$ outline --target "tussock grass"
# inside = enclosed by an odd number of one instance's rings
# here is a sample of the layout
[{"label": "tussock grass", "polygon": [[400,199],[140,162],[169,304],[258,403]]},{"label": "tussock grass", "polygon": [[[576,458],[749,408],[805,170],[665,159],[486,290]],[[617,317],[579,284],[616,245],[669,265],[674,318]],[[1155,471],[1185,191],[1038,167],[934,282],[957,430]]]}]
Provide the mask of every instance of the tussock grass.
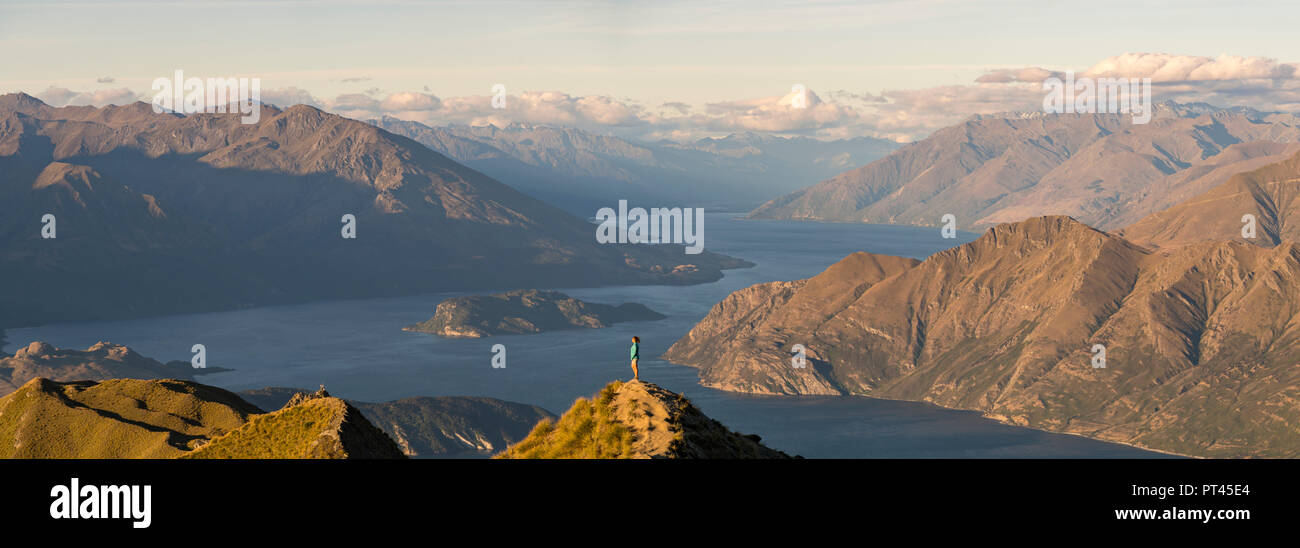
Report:
[{"label": "tussock grass", "polygon": [[37,378],[0,400],[0,458],[169,458],[179,456],[198,444],[237,428],[258,410],[227,391],[186,381],[120,379],[98,382],[90,381],[58,382]]},{"label": "tussock grass", "polygon": [[181,458],[236,459],[294,459],[326,457],[319,450],[328,449],[329,443],[322,444],[321,436],[338,421],[341,410],[334,406],[309,402],[270,414],[254,416],[248,423],[224,436],[214,440]]},{"label": "tussock grass", "polygon": [[632,454],[633,434],[614,418],[610,403],[623,383],[615,382],[606,386],[594,399],[578,398],[568,412],[555,421],[547,419],[538,423],[526,438],[496,457],[511,459],[609,459],[630,458]]}]

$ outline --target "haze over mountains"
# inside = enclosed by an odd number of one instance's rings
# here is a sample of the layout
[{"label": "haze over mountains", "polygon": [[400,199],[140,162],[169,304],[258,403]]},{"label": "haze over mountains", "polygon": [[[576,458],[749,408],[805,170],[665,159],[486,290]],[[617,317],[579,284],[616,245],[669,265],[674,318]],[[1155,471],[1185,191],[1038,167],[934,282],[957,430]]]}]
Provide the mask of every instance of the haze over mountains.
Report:
[{"label": "haze over mountains", "polygon": [[[419,144],[366,124],[298,105],[282,111],[265,106],[258,124],[242,125],[235,114],[154,114],[150,105],[52,108],[25,94],[0,95],[0,198],[9,213],[0,219],[0,273],[8,283],[0,291],[0,326],[32,325],[55,320],[87,320],[329,298],[388,295],[479,288],[587,286],[616,283],[694,283],[718,279],[722,268],[746,266],[743,261],[708,253],[686,256],[679,245],[599,245],[591,224],[519,192]],[[57,219],[57,239],[42,239],[42,216],[49,213]],[[344,214],[356,215],[357,239],[339,236]]]},{"label": "haze over mountains", "polygon": [[747,132],[683,143],[664,140],[654,143],[644,143],[562,127],[513,124],[506,127],[457,125],[434,127],[415,122],[386,117],[370,122],[392,133],[409,137],[445,155],[522,191],[584,217],[591,217],[598,208],[614,205],[620,198],[650,206],[678,206],[747,211],[769,199],[883,157],[899,145],[893,141],[865,137],[828,141],[802,137],[781,137]]},{"label": "haze over mountains", "polygon": [[1134,124],[1128,114],[1067,114],[1015,113],[975,117],[898,150],[880,160],[769,202],[750,213],[750,218],[923,225],[938,225],[944,214],[955,214],[959,228],[971,228],[1047,215],[1069,215],[1089,225],[1108,230],[1119,228],[1221,184],[1234,174],[1282,160],[1300,150],[1300,117],[1240,108],[1222,109],[1207,105],[1167,103],[1155,104],[1155,117],[1149,124]]},{"label": "haze over mountains", "polygon": [[[759,284],[733,293],[664,354],[672,362],[698,367],[703,385],[741,392],[783,394],[852,394],[929,402],[948,407],[977,410],[1012,424],[1078,434],[1181,454],[1223,457],[1297,457],[1300,449],[1300,367],[1300,245],[1287,241],[1271,248],[1229,241],[1193,243],[1159,254],[1066,217],[1042,217],[992,227],[977,241],[934,254],[924,261],[857,253],[808,280]],[[806,347],[807,367],[793,367],[790,354],[795,343]],[[1104,367],[1094,367],[1097,343],[1105,346]]]}]

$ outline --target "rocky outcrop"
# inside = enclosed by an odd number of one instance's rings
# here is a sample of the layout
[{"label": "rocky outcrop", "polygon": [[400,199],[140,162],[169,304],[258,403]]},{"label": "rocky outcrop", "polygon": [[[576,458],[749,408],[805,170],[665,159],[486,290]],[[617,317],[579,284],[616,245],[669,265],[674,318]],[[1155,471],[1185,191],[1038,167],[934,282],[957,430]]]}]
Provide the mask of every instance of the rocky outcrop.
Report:
[{"label": "rocky outcrop", "polygon": [[18,349],[13,356],[0,358],[0,395],[8,394],[33,378],[42,377],[56,381],[101,380],[120,378],[147,379],[192,379],[197,375],[231,370],[217,367],[195,369],[188,362],[172,361],[164,364],[136,353],[128,347],[108,342],[99,342],[84,351],[57,348],[45,342],[35,341]]},{"label": "rocky outcrop", "polygon": [[611,382],[592,401],[580,397],[571,409],[557,420],[542,421],[525,439],[506,450],[497,458],[719,459],[790,458],[787,454],[764,446],[757,435],[740,435],[705,415],[683,396],[644,381]]},{"label": "rocky outcrop", "polygon": [[[754,393],[801,394],[838,393],[930,402],[947,407],[977,410],[1008,423],[1092,437],[1181,454],[1220,457],[1300,457],[1300,433],[1290,426],[1300,421],[1300,305],[1300,246],[1288,242],[1269,248],[1233,242],[1194,243],[1166,253],[1155,253],[1065,217],[1045,217],[993,227],[977,240],[896,270],[861,269],[862,257],[851,257],[807,281],[753,287],[729,296],[665,354],[669,360],[700,368],[701,383],[717,388]],[[806,347],[806,368],[795,367],[789,354],[796,343]],[[1097,361],[1096,345],[1104,345],[1105,362]],[[852,291],[827,291],[836,285]]]},{"label": "rocky outcrop", "polygon": [[620,322],[658,320],[666,317],[640,304],[626,303],[616,306],[585,302],[556,291],[519,290],[493,295],[450,298],[440,303],[431,319],[404,328],[405,331],[423,332],[451,338],[476,338],[504,334],[526,334],[554,330],[582,328],[603,328]]},{"label": "rocky outcrop", "polygon": [[637,458],[715,459],[774,458],[790,458],[787,454],[764,446],[758,435],[743,435],[732,431],[717,421],[707,416],[683,396],[653,384],[640,381],[630,381],[619,385],[609,405],[615,419],[633,432],[632,455]]}]

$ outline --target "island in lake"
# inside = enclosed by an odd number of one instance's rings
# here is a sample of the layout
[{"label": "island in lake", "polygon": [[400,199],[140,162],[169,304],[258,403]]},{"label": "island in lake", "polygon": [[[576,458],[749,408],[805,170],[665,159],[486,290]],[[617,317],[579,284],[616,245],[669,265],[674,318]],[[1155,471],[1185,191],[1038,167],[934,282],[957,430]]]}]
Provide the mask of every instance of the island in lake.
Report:
[{"label": "island in lake", "polygon": [[552,330],[584,328],[603,328],[619,322],[659,320],[667,317],[640,304],[626,303],[617,306],[585,302],[556,291],[528,290],[515,290],[504,293],[451,298],[440,302],[433,317],[421,323],[404,327],[404,331],[428,333],[451,338],[478,338],[503,334],[529,334]]}]

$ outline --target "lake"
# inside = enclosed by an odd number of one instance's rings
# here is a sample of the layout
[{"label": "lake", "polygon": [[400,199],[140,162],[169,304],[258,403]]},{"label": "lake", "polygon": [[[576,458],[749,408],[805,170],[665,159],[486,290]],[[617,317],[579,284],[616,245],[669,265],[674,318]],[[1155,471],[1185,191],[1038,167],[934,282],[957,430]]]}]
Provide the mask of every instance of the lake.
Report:
[{"label": "lake", "polygon": [[[722,281],[694,286],[627,286],[563,290],[574,298],[603,303],[639,302],[669,317],[665,320],[620,324],[610,327],[458,341],[401,331],[401,327],[430,318],[438,302],[459,292],[395,298],[337,301],[119,321],[60,324],[8,330],[6,353],[35,339],[82,350],[100,340],[124,344],[153,359],[189,361],[193,344],[206,345],[208,365],[231,368],[235,371],[200,376],[198,381],[234,390],[278,385],[313,389],[323,384],[333,395],[363,401],[383,401],[413,396],[474,395],[535,404],[561,414],[576,397],[592,395],[611,380],[630,378],[628,347],[633,334],[642,337],[642,378],[688,396],[705,413],[740,432],[759,434],[768,446],[812,458],[1158,457],[1163,455],[1121,445],[1003,425],[972,412],[949,410],[926,404],[853,397],[789,397],[734,394],[698,386],[696,369],[670,364],[656,358],[730,292],[760,282],[797,279],[814,275],[855,250],[920,258],[976,238],[975,234],[959,233],[956,239],[942,239],[939,229],[897,226],[734,220],[732,214],[713,213],[706,216],[705,248],[755,262],[756,268],[727,271]],[[492,345],[505,344],[507,367],[491,368]]]}]

